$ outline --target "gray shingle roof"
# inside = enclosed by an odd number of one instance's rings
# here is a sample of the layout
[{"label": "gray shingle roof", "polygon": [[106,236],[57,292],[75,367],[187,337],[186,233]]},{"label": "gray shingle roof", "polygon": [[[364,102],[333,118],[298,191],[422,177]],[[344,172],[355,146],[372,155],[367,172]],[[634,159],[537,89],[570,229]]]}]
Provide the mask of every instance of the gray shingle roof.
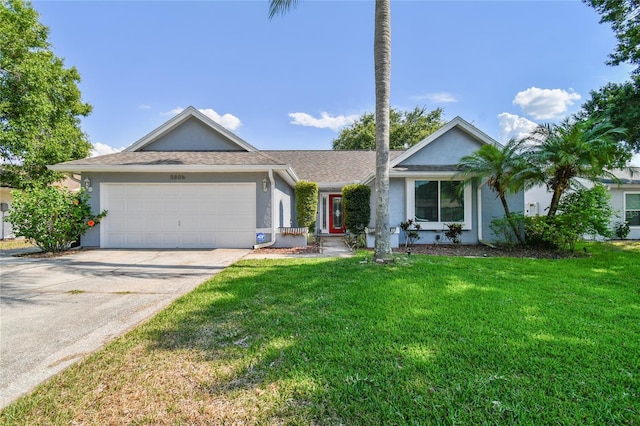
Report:
[{"label": "gray shingle roof", "polygon": [[[54,167],[59,170],[71,169],[78,170],[84,167],[88,169],[103,168],[120,168],[124,166],[245,166],[291,166],[299,179],[312,181],[320,183],[346,183],[362,181],[370,175],[375,172],[375,151],[295,150],[273,150],[255,152],[235,151],[128,151],[71,161],[59,164]],[[394,158],[405,151],[390,151],[390,159]]]},{"label": "gray shingle roof", "polygon": [[232,151],[216,152],[210,151],[204,152],[186,151],[138,151],[134,152],[122,152],[61,163],[60,165],[69,166],[125,166],[158,165],[209,165],[213,166],[240,165],[244,166],[257,165],[282,165],[284,164],[259,152]]},{"label": "gray shingle roof", "polygon": [[[285,150],[278,151],[274,150],[261,151],[271,157],[290,165],[300,179],[322,183],[340,183],[362,181],[369,175],[375,172],[375,151],[314,150],[299,150],[295,151]],[[390,157],[394,158],[405,151],[390,151]]]}]

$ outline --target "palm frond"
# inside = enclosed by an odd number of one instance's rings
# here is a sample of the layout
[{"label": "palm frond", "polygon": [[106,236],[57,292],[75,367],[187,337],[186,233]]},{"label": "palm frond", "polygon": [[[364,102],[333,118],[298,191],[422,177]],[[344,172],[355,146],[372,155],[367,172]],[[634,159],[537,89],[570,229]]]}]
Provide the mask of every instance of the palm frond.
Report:
[{"label": "palm frond", "polygon": [[277,15],[284,15],[292,9],[297,6],[299,0],[269,0],[269,20],[273,19]]}]

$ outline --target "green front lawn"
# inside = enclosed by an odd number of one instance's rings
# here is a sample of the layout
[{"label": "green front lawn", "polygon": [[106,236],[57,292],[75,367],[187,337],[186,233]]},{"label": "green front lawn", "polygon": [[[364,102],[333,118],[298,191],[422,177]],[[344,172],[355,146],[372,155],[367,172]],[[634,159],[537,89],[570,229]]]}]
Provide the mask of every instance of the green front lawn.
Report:
[{"label": "green front lawn", "polygon": [[230,267],[139,328],[55,378],[0,413],[0,424],[364,424],[640,424],[640,243],[588,245],[592,257],[552,260],[411,256],[390,267],[361,263],[365,254],[349,259],[305,259],[244,261]]}]

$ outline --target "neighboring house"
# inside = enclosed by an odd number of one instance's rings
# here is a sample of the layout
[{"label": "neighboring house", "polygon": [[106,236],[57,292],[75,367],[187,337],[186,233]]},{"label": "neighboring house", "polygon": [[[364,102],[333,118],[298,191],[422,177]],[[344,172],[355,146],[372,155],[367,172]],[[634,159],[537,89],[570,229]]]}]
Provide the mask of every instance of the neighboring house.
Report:
[{"label": "neighboring house", "polygon": [[603,183],[605,183],[611,194],[611,204],[618,217],[614,219],[614,222],[622,220],[626,220],[630,227],[630,232],[627,239],[640,239],[640,168],[636,168],[632,176],[628,171],[617,171],[614,173],[620,181],[619,183],[611,179],[603,179]]},{"label": "neighboring house", "polygon": [[[249,247],[264,244],[287,245],[282,236],[296,226],[294,184],[302,179],[317,182],[320,190],[316,231],[320,234],[344,234],[341,190],[346,184],[363,183],[372,186],[372,228],[375,217],[375,151],[261,151],[219,125],[194,108],[189,107],[120,153],[72,161],[50,166],[52,170],[81,174],[83,183],[91,192],[91,203],[95,212],[109,211],[100,225],[88,231],[82,239],[82,245],[109,248],[182,248]],[[443,242],[442,233],[447,222],[464,223],[462,242],[473,243],[493,239],[489,226],[492,219],[503,216],[502,206],[487,186],[469,187],[458,193],[455,166],[460,158],[475,151],[485,143],[498,143],[461,118],[457,117],[408,151],[391,151],[390,194],[390,223],[394,228],[409,218],[418,218],[424,230],[419,243]],[[523,211],[524,199],[522,192],[509,198],[513,211]]]}]

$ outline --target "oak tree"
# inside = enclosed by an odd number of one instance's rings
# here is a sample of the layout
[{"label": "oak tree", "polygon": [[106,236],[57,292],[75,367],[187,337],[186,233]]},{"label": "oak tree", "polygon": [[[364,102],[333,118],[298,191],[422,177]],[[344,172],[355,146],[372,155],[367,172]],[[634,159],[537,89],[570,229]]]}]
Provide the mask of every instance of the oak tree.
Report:
[{"label": "oak tree", "polygon": [[47,169],[47,165],[70,160],[84,158],[90,153],[91,145],[80,128],[80,119],[90,114],[92,107],[82,101],[79,88],[80,76],[75,67],[66,68],[63,60],[54,54],[48,38],[49,30],[39,22],[39,16],[30,3],[20,0],[0,0],[0,147],[1,177],[4,185],[20,188],[45,185],[61,178],[59,174]]}]

